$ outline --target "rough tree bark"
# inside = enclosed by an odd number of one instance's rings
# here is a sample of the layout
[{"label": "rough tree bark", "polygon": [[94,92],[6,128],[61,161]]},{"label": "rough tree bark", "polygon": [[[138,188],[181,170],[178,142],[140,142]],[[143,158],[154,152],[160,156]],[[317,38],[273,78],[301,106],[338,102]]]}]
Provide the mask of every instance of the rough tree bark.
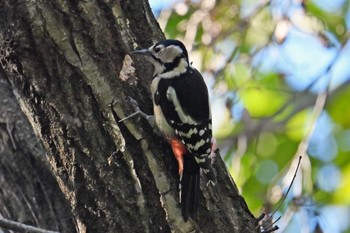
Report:
[{"label": "rough tree bark", "polygon": [[[167,143],[153,132],[149,125],[143,120],[132,119],[118,124],[118,120],[133,112],[127,97],[135,99],[142,110],[151,114],[151,102],[149,88],[151,77],[150,67],[143,64],[141,58],[131,57],[127,53],[138,47],[146,47],[164,37],[150,10],[147,0],[134,1],[130,0],[65,1],[53,0],[49,1],[3,0],[0,2],[1,32],[1,62],[7,82],[10,86],[22,110],[34,129],[35,134],[40,140],[46,153],[47,162],[42,152],[26,146],[27,162],[33,167],[35,175],[27,182],[32,184],[32,179],[40,180],[40,186],[44,176],[51,180],[50,168],[57,181],[59,189],[55,186],[57,182],[51,181],[41,188],[49,206],[57,205],[58,211],[52,213],[51,218],[40,208],[34,209],[34,213],[44,217],[37,221],[29,220],[32,224],[68,232],[91,232],[256,232],[256,220],[250,212],[228,173],[222,160],[217,158],[215,164],[218,174],[220,201],[215,203],[210,197],[202,184],[203,194],[200,198],[199,220],[184,223],[179,209],[177,186],[178,179],[176,162]],[[8,150],[7,158],[12,167],[16,162],[16,150]],[[45,215],[50,219],[55,219],[59,222],[55,226],[45,220]],[[28,169],[24,169],[22,174],[12,174],[12,176],[28,176]],[[41,193],[31,193],[32,198],[43,198]],[[26,188],[17,187],[18,192],[25,192]],[[12,172],[2,168],[1,172]],[[3,216],[8,215],[0,209]],[[68,217],[60,218],[63,213]],[[75,228],[70,218],[74,219]]]},{"label": "rough tree bark", "polygon": [[45,229],[49,229],[64,232],[75,232],[73,218],[69,206],[57,184],[56,180],[50,170],[49,164],[45,156],[45,152],[35,135],[28,121],[20,109],[15,97],[12,93],[11,86],[0,70],[0,216],[23,223],[36,226]]}]

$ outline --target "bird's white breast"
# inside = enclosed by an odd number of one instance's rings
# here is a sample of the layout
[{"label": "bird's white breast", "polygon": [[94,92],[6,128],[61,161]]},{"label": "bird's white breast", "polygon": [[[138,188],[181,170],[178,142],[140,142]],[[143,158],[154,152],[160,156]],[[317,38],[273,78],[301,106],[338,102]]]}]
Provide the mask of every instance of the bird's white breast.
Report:
[{"label": "bird's white breast", "polygon": [[155,121],[157,127],[166,138],[169,139],[174,138],[175,134],[174,130],[167,122],[160,106],[155,104],[154,96],[158,88],[158,86],[160,79],[161,78],[158,77],[154,78],[151,84],[151,90],[153,102],[153,107],[154,111]]}]

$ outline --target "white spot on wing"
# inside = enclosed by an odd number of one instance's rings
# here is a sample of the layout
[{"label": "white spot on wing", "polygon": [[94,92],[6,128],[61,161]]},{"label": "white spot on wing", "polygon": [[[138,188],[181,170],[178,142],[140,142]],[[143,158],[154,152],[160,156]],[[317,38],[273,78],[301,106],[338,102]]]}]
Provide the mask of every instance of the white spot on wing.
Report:
[{"label": "white spot on wing", "polygon": [[205,163],[206,159],[205,158],[201,158],[195,157],[196,162],[199,163]]},{"label": "white spot on wing", "polygon": [[[186,144],[186,146],[189,150],[193,150],[194,149],[194,145],[190,144]],[[185,144],[185,143],[184,142],[184,144]]]},{"label": "white spot on wing", "polygon": [[197,128],[194,128],[190,129],[187,133],[183,132],[178,133],[182,136],[188,138],[192,138],[190,137],[194,134],[197,134],[198,132]]},{"label": "white spot on wing", "polygon": [[205,132],[203,129],[199,131],[199,136],[203,136],[203,135]]},{"label": "white spot on wing", "polygon": [[203,139],[198,142],[196,144],[193,149],[197,151],[199,148],[205,144],[205,142]]}]

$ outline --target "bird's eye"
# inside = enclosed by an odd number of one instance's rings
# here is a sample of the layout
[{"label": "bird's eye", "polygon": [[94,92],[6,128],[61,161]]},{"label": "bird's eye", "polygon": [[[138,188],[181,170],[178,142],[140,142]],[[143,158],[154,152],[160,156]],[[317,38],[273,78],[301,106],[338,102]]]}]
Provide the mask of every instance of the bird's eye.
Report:
[{"label": "bird's eye", "polygon": [[154,50],[156,53],[157,53],[161,51],[161,48],[159,47],[155,47]]}]

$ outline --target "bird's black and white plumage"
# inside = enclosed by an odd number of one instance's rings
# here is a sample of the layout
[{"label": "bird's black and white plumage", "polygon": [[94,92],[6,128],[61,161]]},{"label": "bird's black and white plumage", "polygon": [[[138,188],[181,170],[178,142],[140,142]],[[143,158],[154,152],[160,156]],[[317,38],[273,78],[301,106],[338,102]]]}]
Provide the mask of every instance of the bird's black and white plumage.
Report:
[{"label": "bird's black and white plumage", "polygon": [[154,77],[151,86],[151,90],[153,101],[155,124],[162,134],[171,145],[179,164],[180,182],[180,201],[182,204],[182,211],[185,221],[190,217],[194,218],[197,212],[199,187],[200,181],[200,168],[207,175],[209,182],[215,184],[216,180],[215,172],[211,164],[212,142],[212,122],[207,88],[202,76],[197,70],[190,65],[186,48],[179,40],[163,40],[146,49],[135,51],[132,53],[146,55],[147,59],[154,65]]}]

